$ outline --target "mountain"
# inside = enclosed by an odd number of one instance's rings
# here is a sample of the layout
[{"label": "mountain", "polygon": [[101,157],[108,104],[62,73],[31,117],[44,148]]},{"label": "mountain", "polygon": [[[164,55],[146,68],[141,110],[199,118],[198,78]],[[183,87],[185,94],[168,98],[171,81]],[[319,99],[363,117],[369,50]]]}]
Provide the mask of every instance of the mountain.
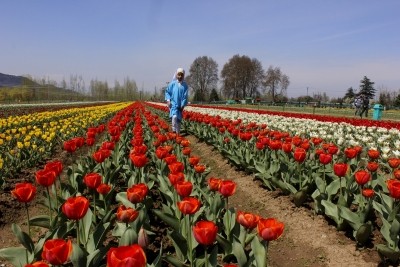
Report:
[{"label": "mountain", "polygon": [[22,84],[22,81],[23,77],[21,76],[10,75],[6,74],[0,73],[0,87],[11,87],[18,86]]}]

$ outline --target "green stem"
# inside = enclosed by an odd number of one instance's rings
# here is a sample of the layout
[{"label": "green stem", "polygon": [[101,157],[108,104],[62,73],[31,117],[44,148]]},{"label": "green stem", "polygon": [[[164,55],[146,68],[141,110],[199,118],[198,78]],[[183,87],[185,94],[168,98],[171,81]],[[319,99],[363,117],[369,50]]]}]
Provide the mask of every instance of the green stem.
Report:
[{"label": "green stem", "polygon": [[93,192],[94,205],[93,210],[93,220],[95,224],[96,222],[96,192]]},{"label": "green stem", "polygon": [[227,223],[228,227],[227,228],[227,239],[230,240],[230,232],[231,226],[230,217],[229,210],[228,197],[226,197],[226,207]]},{"label": "green stem", "polygon": [[30,222],[30,220],[28,208],[28,205],[25,201],[25,207],[27,215],[27,219],[28,233],[31,238]]},{"label": "green stem", "polygon": [[268,266],[268,263],[269,259],[268,255],[269,241],[264,241],[264,245],[266,253],[266,266]]},{"label": "green stem", "polygon": [[301,166],[299,162],[298,161],[298,165],[297,169],[298,167],[299,182],[299,192],[302,188],[302,182],[301,177],[302,179],[301,170]]},{"label": "green stem", "polygon": [[50,228],[52,224],[52,212],[51,203],[51,199],[50,194],[49,187],[46,187],[47,192],[49,201],[49,214],[50,218],[49,216],[50,222]]},{"label": "green stem", "polygon": [[56,209],[58,212],[58,194],[56,182],[53,184],[53,185],[55,189],[55,193],[56,205]]},{"label": "green stem", "polygon": [[325,166],[323,163],[323,178],[325,185],[324,190],[325,188],[324,193],[326,193],[326,184],[325,173],[326,169],[325,171]]},{"label": "green stem", "polygon": [[208,258],[207,247],[205,247],[205,267],[208,267]]},{"label": "green stem", "polygon": [[77,239],[77,245],[80,246],[80,233],[79,224],[79,220],[76,220],[76,225]]},{"label": "green stem", "polygon": [[191,267],[195,266],[193,264],[192,244],[191,239],[191,234],[192,236],[191,230],[190,215],[188,215],[186,216],[187,224],[187,232],[188,248],[190,264]]}]

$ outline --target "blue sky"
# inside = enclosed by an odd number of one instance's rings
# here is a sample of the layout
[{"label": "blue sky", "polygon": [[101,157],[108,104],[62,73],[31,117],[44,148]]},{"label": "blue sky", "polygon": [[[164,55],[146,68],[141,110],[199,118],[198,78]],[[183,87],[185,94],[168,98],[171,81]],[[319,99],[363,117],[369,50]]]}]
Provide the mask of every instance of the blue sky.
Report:
[{"label": "blue sky", "polygon": [[394,0],[220,0],[183,1],[167,0],[146,0],[142,1],[126,0],[111,1],[99,0],[69,1],[31,0],[2,0],[0,11],[0,72],[15,75],[29,74],[36,78],[48,77],[59,82],[64,78],[68,82],[71,74],[82,75],[88,85],[91,79],[107,81],[111,87],[116,79],[121,82],[127,77],[136,81],[139,88],[153,92],[155,87],[160,88],[170,80],[177,67],[182,67],[187,70],[197,57],[208,56],[218,63],[219,73],[232,56],[239,54],[258,59],[266,71],[269,66],[280,67],[282,72],[290,77],[290,85],[287,92],[289,97],[304,95],[316,93],[325,93],[331,97],[342,97],[349,87],[359,88],[360,80],[365,76],[374,82],[377,90],[399,91],[400,84],[400,0]]}]

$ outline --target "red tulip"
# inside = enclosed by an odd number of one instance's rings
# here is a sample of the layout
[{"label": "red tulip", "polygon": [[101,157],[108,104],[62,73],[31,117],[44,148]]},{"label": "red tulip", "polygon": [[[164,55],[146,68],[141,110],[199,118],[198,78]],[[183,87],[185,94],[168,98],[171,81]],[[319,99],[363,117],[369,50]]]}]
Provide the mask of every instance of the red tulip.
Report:
[{"label": "red tulip", "polygon": [[282,150],[286,153],[290,153],[292,150],[292,143],[288,142],[284,142],[282,145]]},{"label": "red tulip", "polygon": [[236,183],[231,180],[222,180],[220,184],[219,189],[220,194],[224,196],[224,197],[228,197],[233,195],[235,193],[236,189]]},{"label": "red tulip", "polygon": [[265,218],[260,218],[257,227],[258,234],[263,240],[270,241],[278,239],[282,234],[284,229],[284,224],[273,218],[263,219]]},{"label": "red tulip", "polygon": [[191,152],[191,149],[188,147],[184,147],[182,150],[182,154],[186,156],[190,156]]},{"label": "red tulip", "polygon": [[45,187],[47,187],[51,186],[55,182],[56,176],[56,172],[55,172],[51,170],[40,170],[35,173],[36,182],[39,184]]},{"label": "red tulip", "polygon": [[112,247],[107,253],[107,267],[123,267],[128,266],[141,267],[145,267],[147,263],[146,255],[141,246],[137,244],[135,244],[128,246]]},{"label": "red tulip", "polygon": [[201,204],[199,200],[197,198],[193,197],[185,197],[179,202],[177,202],[178,207],[180,211],[184,214],[193,214],[197,212],[200,208]]},{"label": "red tulip", "polygon": [[62,211],[66,216],[68,219],[75,220],[79,220],[85,216],[88,210],[89,206],[89,200],[86,198],[82,196],[77,196],[79,197],[72,197],[68,198],[64,204],[62,206]]},{"label": "red tulip", "polygon": [[87,138],[86,141],[86,145],[89,146],[93,146],[95,142],[95,139],[93,138]]},{"label": "red tulip", "polygon": [[364,170],[360,170],[356,172],[355,173],[354,175],[356,183],[362,186],[363,185],[369,182],[371,178],[370,173]]},{"label": "red tulip", "polygon": [[102,163],[103,162],[111,155],[111,151],[107,149],[100,149],[98,150],[92,154],[93,159],[98,163]]},{"label": "red tulip", "polygon": [[346,148],[344,151],[345,154],[348,159],[351,159],[355,158],[358,154],[357,150],[353,148]]},{"label": "red tulip", "polygon": [[390,158],[389,160],[388,158],[388,163],[391,168],[395,169],[399,167],[400,163],[400,159],[396,158]]},{"label": "red tulip", "polygon": [[296,162],[297,162],[301,163],[305,161],[306,157],[306,150],[302,148],[296,148],[293,154],[293,156]]},{"label": "red tulip", "polygon": [[371,160],[372,159],[378,159],[380,155],[380,152],[378,150],[370,149],[367,153]]},{"label": "red tulip", "polygon": [[185,171],[184,170],[184,166],[182,162],[176,162],[174,163],[173,163],[169,165],[168,166],[168,167],[170,171],[170,172],[175,174],[181,172]]},{"label": "red tulip", "polygon": [[50,266],[46,263],[42,261],[38,261],[36,262],[35,262],[31,264],[27,264],[23,267],[48,267]]},{"label": "red tulip", "polygon": [[148,188],[146,184],[142,183],[134,185],[127,190],[127,198],[130,202],[134,204],[139,203],[143,201],[147,195],[148,191]]},{"label": "red tulip", "polygon": [[147,146],[143,144],[139,144],[141,145],[135,145],[133,148],[133,154],[138,155],[145,155],[147,151]]},{"label": "red tulip", "polygon": [[194,166],[194,169],[196,173],[203,173],[205,171],[206,167],[206,166],[202,164],[198,164]]},{"label": "red tulip", "polygon": [[193,156],[189,158],[189,164],[193,166],[197,165],[199,163],[200,159],[199,157]]},{"label": "red tulip", "polygon": [[170,165],[176,162],[177,162],[177,158],[176,155],[169,155],[165,157],[164,160],[168,166],[169,165]]},{"label": "red tulip", "polygon": [[71,254],[72,250],[72,245],[71,240],[66,241],[62,239],[50,239],[45,242],[43,246],[43,250],[41,255],[42,259],[46,260],[48,262],[53,265],[61,265],[65,263],[69,258]]},{"label": "red tulip", "polygon": [[216,237],[218,232],[218,228],[214,222],[208,221],[198,221],[193,227],[193,234],[196,240],[199,244],[209,246],[207,245],[212,245],[216,239]]},{"label": "red tulip", "polygon": [[57,160],[49,162],[44,166],[44,170],[54,171],[56,174],[56,176],[59,176],[61,173],[63,169],[63,165],[61,161]]},{"label": "red tulip", "polygon": [[122,222],[125,223],[129,223],[135,221],[138,216],[139,216],[139,212],[138,211],[134,209],[129,207],[125,207],[124,205],[120,205],[116,213],[117,215],[117,219]]},{"label": "red tulip", "polygon": [[392,197],[396,199],[400,199],[400,181],[395,179],[389,179],[391,180],[387,180],[386,182],[389,192],[391,196]]},{"label": "red tulip", "polygon": [[327,151],[329,154],[333,155],[338,154],[336,153],[340,150],[339,149],[336,145],[332,144],[328,144]]},{"label": "red tulip", "polygon": [[100,149],[113,150],[114,150],[115,146],[115,143],[114,142],[106,141],[107,142],[103,142],[100,148]]},{"label": "red tulip", "polygon": [[179,196],[183,198],[186,197],[190,196],[191,192],[192,194],[193,184],[189,181],[179,181],[181,182],[177,182],[174,186]]},{"label": "red tulip", "polygon": [[72,139],[73,140],[68,140],[63,143],[63,147],[67,152],[72,153],[76,151],[77,147],[76,141]]},{"label": "red tulip", "polygon": [[321,164],[325,165],[329,164],[332,160],[332,155],[328,153],[329,154],[324,153],[320,153],[322,154],[319,154],[319,160]]},{"label": "red tulip", "polygon": [[111,186],[107,184],[103,183],[99,185],[96,189],[97,192],[102,195],[106,195],[110,192],[111,188]]},{"label": "red tulip", "polygon": [[395,178],[395,179],[400,180],[400,170],[399,169],[395,169],[397,170],[394,170],[393,174]]},{"label": "red tulip", "polygon": [[337,176],[342,177],[344,177],[346,174],[348,169],[348,165],[345,163],[335,163],[334,166],[334,172]]},{"label": "red tulip", "polygon": [[208,185],[210,190],[213,191],[219,191],[219,188],[222,181],[222,179],[218,178],[216,178],[212,177],[208,179]]},{"label": "red tulip", "polygon": [[166,157],[168,154],[168,152],[166,148],[164,147],[158,147],[155,152],[156,155],[158,159],[162,159]]},{"label": "red tulip", "polygon": [[363,189],[362,191],[362,195],[367,198],[371,198],[375,195],[375,191],[372,189]]},{"label": "red tulip", "polygon": [[130,154],[130,158],[134,166],[138,168],[144,167],[147,164],[148,160],[148,159],[145,154],[135,155],[137,154]]},{"label": "red tulip", "polygon": [[89,173],[84,176],[84,182],[87,187],[93,189],[95,189],[101,184],[102,180],[102,176],[100,174],[96,173]]},{"label": "red tulip", "polygon": [[179,182],[184,181],[185,177],[184,178],[184,174],[183,172],[180,172],[176,173],[170,173],[168,176],[168,178],[171,184],[171,185],[175,186],[174,185]]},{"label": "red tulip", "polygon": [[376,162],[368,162],[367,167],[367,168],[370,172],[374,172],[377,171],[377,170],[379,166],[380,165]]},{"label": "red tulip", "polygon": [[252,213],[237,211],[236,221],[240,224],[247,229],[254,229],[257,225],[260,218],[259,216]]},{"label": "red tulip", "polygon": [[26,203],[30,202],[35,196],[37,190],[35,186],[30,183],[25,182],[23,183],[17,183],[14,190],[11,191],[12,194],[19,202]]}]

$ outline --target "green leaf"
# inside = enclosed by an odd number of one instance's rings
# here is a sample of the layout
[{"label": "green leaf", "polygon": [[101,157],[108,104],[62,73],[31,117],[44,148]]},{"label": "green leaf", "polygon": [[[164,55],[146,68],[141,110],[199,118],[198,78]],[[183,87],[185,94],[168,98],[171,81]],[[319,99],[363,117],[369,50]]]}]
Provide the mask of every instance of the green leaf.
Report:
[{"label": "green leaf", "polygon": [[244,249],[245,247],[245,243],[241,243],[237,237],[234,237],[233,244],[233,253],[235,256],[239,265],[240,266],[244,266],[247,261],[247,257]]},{"label": "green leaf", "polygon": [[353,212],[348,208],[343,206],[338,206],[339,212],[339,216],[348,222],[351,227],[356,231],[360,228],[363,223],[357,213]]},{"label": "green leaf", "polygon": [[[263,243],[258,240],[258,238],[254,238],[251,243],[252,252],[253,252],[255,258],[256,264],[257,267],[266,267],[267,265],[267,249]],[[268,246],[268,243],[266,243],[266,246]]]},{"label": "green leaf", "polygon": [[[25,248],[21,247],[9,247],[11,248],[6,248],[0,249],[0,258],[5,260],[13,264],[13,266],[23,266],[27,264],[26,259],[26,254],[27,252]],[[31,254],[28,260],[31,261],[33,260],[33,254]]]},{"label": "green leaf", "polygon": [[31,253],[33,253],[34,249],[34,245],[29,235],[22,231],[20,227],[17,224],[13,223],[11,227],[14,234],[18,239],[21,244]]},{"label": "green leaf", "polygon": [[219,234],[218,234],[216,238],[217,241],[219,245],[223,248],[224,252],[224,254],[228,254],[232,253],[232,244],[226,239]]},{"label": "green leaf", "polygon": [[179,258],[180,256],[182,260],[188,255],[188,245],[187,247],[188,242],[187,242],[186,238],[183,237],[180,232],[176,231],[169,231],[168,234],[173,242],[174,243],[174,247]]},{"label": "green leaf", "polygon": [[124,192],[119,192],[116,196],[116,200],[117,202],[121,202],[124,206],[128,207],[135,208],[134,204],[127,199],[127,195],[125,190]]},{"label": "green leaf", "polygon": [[131,245],[137,243],[138,238],[138,234],[137,233],[133,228],[129,227],[125,229],[125,231],[121,237],[119,241],[119,246],[126,246]]},{"label": "green leaf", "polygon": [[175,257],[171,255],[167,255],[163,257],[164,259],[164,260],[176,267],[187,267],[187,265],[186,264]]},{"label": "green leaf", "polygon": [[41,215],[33,217],[29,220],[31,226],[35,226],[42,227],[48,229],[50,228],[50,219],[48,215]]},{"label": "green leaf", "polygon": [[325,214],[329,217],[334,220],[337,225],[338,225],[341,223],[341,219],[339,215],[339,213],[338,206],[329,201],[323,200],[321,202],[322,204],[325,208]]},{"label": "green leaf", "polygon": [[110,222],[106,222],[108,223],[100,224],[98,225],[94,231],[89,237],[88,243],[86,247],[86,248],[89,253],[91,253],[98,249],[102,246],[102,244],[105,239],[107,234],[110,227]]},{"label": "green leaf", "polygon": [[70,259],[73,264],[73,266],[86,266],[87,257],[87,253],[79,246],[73,242],[72,245],[72,252],[70,258]]},{"label": "green leaf", "polygon": [[172,227],[175,231],[179,231],[180,225],[180,224],[179,220],[175,217],[169,214],[167,214],[159,210],[153,209],[155,210],[152,210],[154,214],[162,220],[167,224]]}]

